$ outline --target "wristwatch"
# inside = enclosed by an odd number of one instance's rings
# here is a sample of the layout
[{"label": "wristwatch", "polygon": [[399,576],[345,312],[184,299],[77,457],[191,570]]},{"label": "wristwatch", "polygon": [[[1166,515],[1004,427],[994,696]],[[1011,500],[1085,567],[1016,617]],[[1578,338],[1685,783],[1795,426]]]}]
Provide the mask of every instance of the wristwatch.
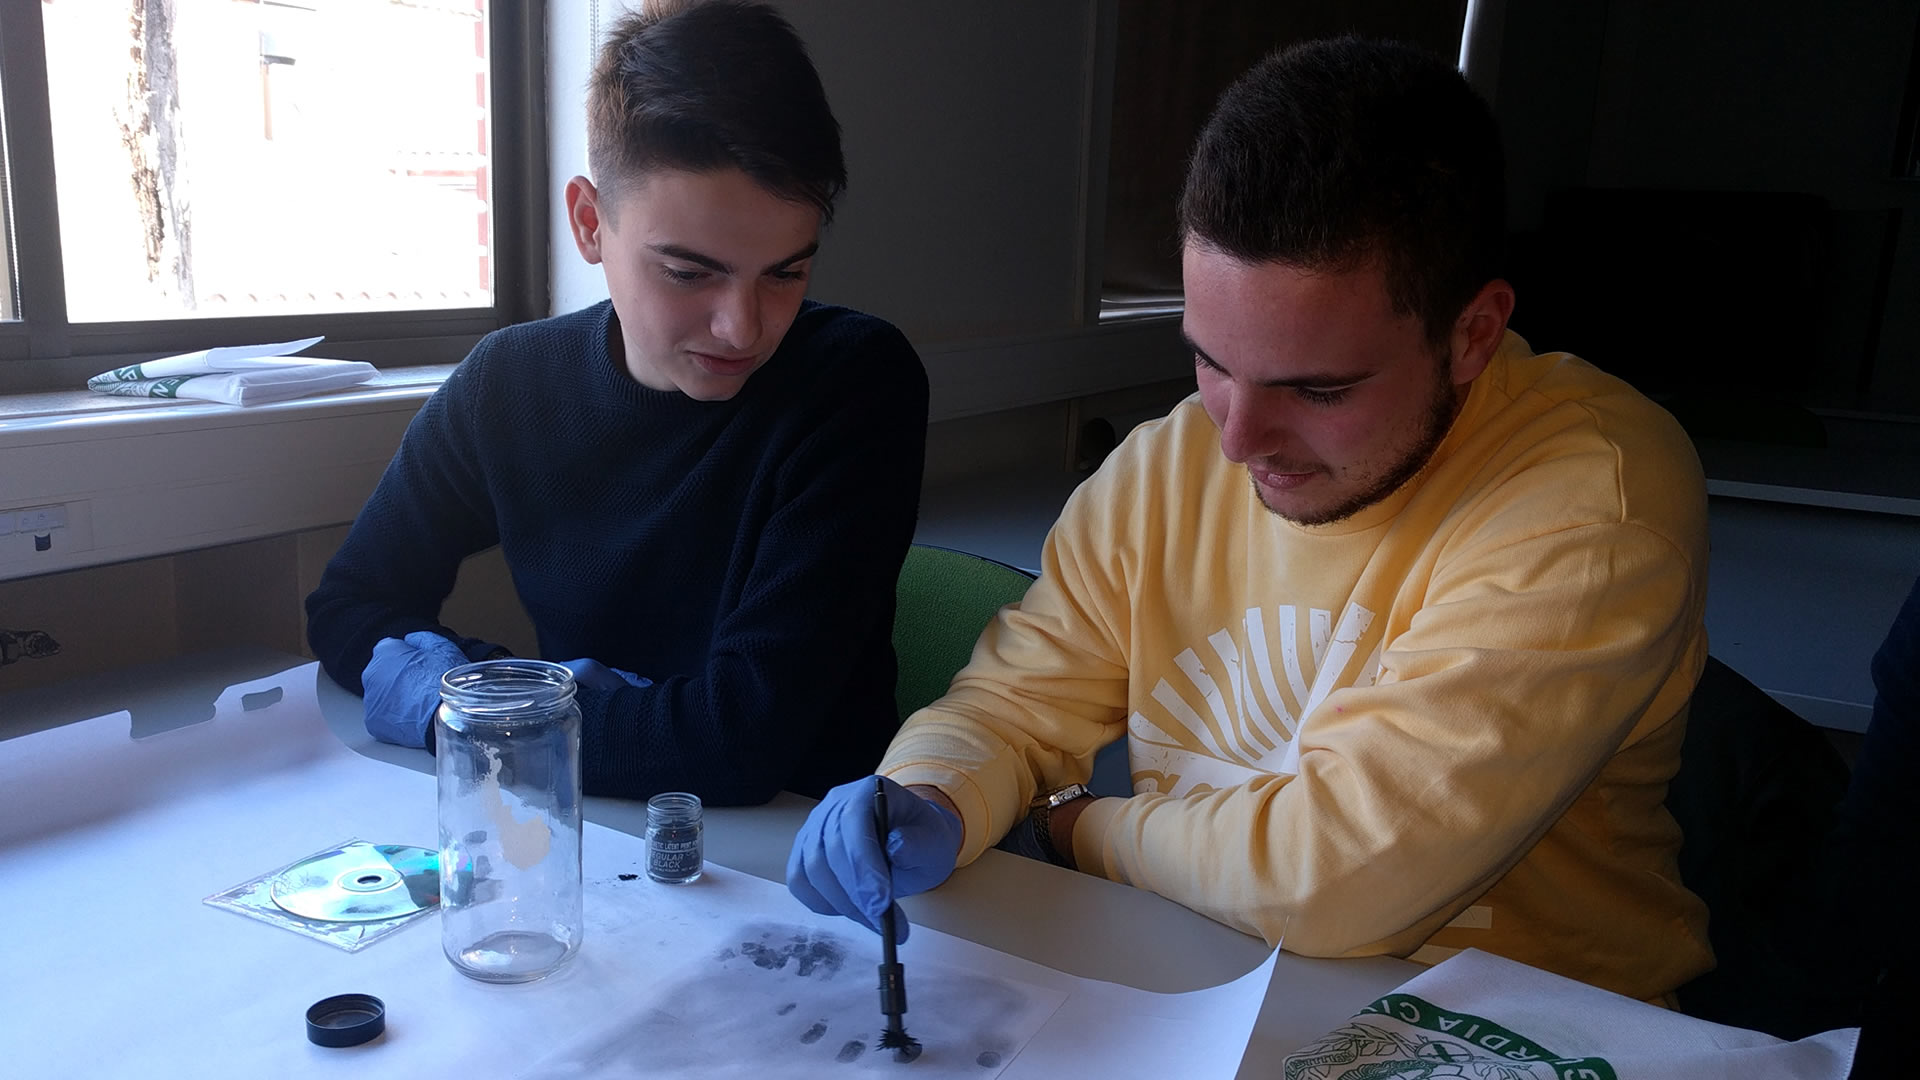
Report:
[{"label": "wristwatch", "polygon": [[1093,797],[1091,791],[1083,784],[1073,783],[1037,796],[1030,802],[1029,816],[1033,823],[1036,837],[1041,847],[1049,856],[1049,861],[1062,866],[1068,865],[1068,861],[1053,843],[1050,828],[1051,813],[1059,807],[1074,800]]}]

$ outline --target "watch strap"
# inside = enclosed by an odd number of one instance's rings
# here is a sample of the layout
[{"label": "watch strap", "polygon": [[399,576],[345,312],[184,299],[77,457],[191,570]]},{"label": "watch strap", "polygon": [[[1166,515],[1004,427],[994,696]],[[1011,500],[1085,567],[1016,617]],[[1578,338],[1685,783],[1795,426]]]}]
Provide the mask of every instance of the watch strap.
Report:
[{"label": "watch strap", "polygon": [[1049,862],[1064,867],[1071,865],[1054,842],[1051,832],[1051,815],[1058,807],[1078,799],[1091,797],[1092,793],[1085,785],[1074,783],[1048,792],[1034,799],[1028,817],[1032,821],[1037,842]]},{"label": "watch strap", "polygon": [[1042,844],[1038,838],[1035,815],[1030,813],[1013,827],[996,846],[1001,851],[1038,861],[1061,865],[1057,852]]}]

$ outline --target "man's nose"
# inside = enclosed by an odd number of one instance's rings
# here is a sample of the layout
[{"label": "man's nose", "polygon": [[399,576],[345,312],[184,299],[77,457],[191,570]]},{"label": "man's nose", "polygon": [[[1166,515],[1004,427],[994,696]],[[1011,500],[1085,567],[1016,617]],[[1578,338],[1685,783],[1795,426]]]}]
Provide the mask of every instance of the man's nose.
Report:
[{"label": "man's nose", "polygon": [[729,288],[714,312],[710,329],[717,339],[732,349],[746,351],[757,343],[761,333],[760,300],[758,288],[749,283]]},{"label": "man's nose", "polygon": [[1260,408],[1248,395],[1234,393],[1220,427],[1221,451],[1227,459],[1237,464],[1242,464],[1274,454],[1285,439],[1269,410]]}]

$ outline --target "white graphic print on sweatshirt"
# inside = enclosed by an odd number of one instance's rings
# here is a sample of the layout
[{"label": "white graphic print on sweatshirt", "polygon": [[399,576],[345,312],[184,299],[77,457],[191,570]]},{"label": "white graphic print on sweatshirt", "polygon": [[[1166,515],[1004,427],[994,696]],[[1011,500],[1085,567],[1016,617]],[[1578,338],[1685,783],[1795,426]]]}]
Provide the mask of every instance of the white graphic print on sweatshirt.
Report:
[{"label": "white graphic print on sweatshirt", "polygon": [[1374,620],[1374,612],[1350,601],[1336,625],[1327,609],[1306,609],[1308,654],[1302,656],[1300,610],[1294,605],[1277,605],[1269,628],[1267,608],[1248,608],[1239,626],[1221,628],[1205,638],[1206,659],[1196,647],[1184,648],[1174,659],[1182,686],[1161,678],[1150,691],[1151,704],[1129,716],[1129,759],[1136,793],[1157,792],[1178,796],[1240,784],[1260,775],[1297,773],[1299,725],[1335,688],[1372,685],[1380,670],[1379,646],[1345,680],[1359,642]]}]

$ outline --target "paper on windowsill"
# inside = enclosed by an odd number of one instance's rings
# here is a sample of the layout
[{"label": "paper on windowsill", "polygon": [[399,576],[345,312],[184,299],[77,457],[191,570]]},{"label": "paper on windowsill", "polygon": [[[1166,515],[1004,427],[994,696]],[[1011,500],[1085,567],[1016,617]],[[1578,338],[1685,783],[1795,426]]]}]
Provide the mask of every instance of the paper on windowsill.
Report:
[{"label": "paper on windowsill", "polygon": [[196,399],[244,406],[307,396],[363,383],[375,377],[376,368],[364,362],[288,357],[324,340],[319,336],[287,342],[213,348],[114,369],[88,379],[89,390],[119,396]]}]

